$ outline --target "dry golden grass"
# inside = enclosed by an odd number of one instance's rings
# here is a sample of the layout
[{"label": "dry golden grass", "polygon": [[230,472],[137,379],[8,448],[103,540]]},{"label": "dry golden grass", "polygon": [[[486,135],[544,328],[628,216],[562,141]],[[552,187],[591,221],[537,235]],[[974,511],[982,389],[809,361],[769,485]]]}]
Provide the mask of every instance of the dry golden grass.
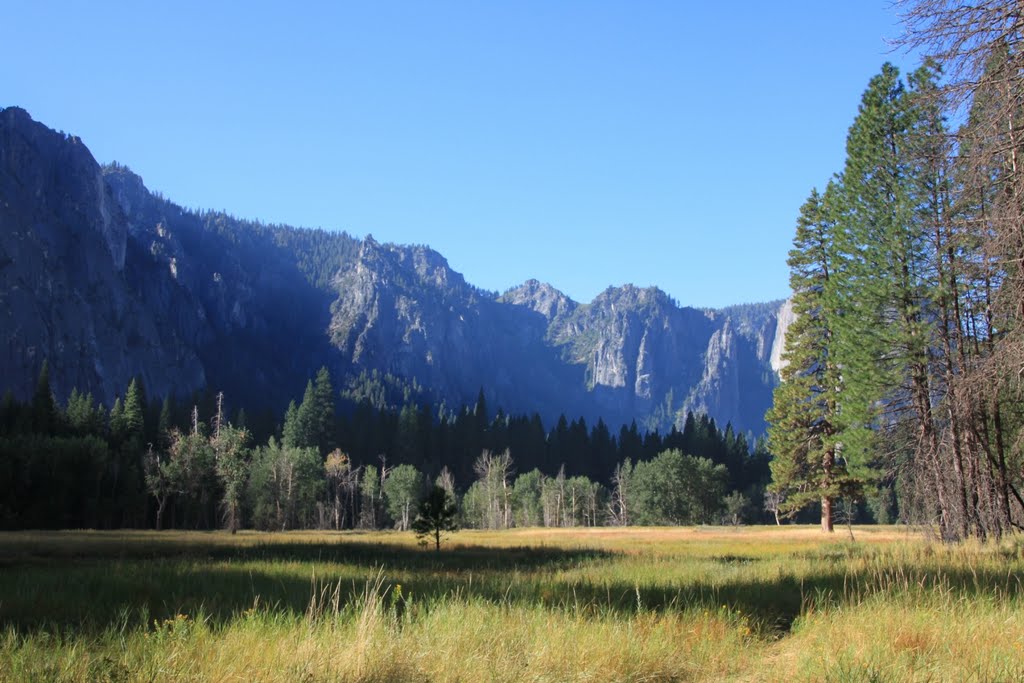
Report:
[{"label": "dry golden grass", "polygon": [[613,681],[1024,680],[1024,614],[1020,576],[1024,566],[1024,542],[1013,538],[996,545],[937,546],[902,528],[856,528],[852,544],[844,530],[827,539],[815,527],[750,528],[539,529],[457,532],[440,554],[420,549],[410,534],[297,532],[289,534],[156,532],[0,533],[0,681]]}]

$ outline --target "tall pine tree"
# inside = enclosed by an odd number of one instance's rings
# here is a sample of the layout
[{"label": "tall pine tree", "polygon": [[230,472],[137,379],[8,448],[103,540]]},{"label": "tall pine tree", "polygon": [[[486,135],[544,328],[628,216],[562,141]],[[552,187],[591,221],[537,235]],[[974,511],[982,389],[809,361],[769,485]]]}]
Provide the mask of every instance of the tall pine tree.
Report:
[{"label": "tall pine tree", "polygon": [[830,183],[823,197],[814,190],[801,209],[793,245],[788,258],[793,309],[796,319],[787,331],[781,384],[775,389],[773,406],[768,413],[770,447],[774,455],[771,465],[773,491],[783,496],[780,512],[793,513],[820,500],[822,531],[833,531],[833,504],[836,497],[855,486],[841,458],[837,457],[838,399],[843,384],[834,357],[832,281],[835,257],[833,240],[835,227],[834,210],[838,187]]}]

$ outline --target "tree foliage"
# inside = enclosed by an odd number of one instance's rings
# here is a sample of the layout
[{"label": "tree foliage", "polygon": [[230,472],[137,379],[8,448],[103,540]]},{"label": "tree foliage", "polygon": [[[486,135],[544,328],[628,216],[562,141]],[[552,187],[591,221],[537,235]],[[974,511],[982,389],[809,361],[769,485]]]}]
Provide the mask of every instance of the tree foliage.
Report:
[{"label": "tree foliage", "polygon": [[441,542],[443,534],[457,530],[458,526],[457,522],[458,508],[451,495],[442,487],[433,485],[419,505],[416,517],[412,524],[412,529],[423,542],[429,537],[433,537],[436,551],[440,551]]},{"label": "tree foliage", "polygon": [[[323,368],[309,384],[301,403],[293,402],[279,425],[264,415],[239,412],[229,421],[222,394],[198,392],[185,403],[171,396],[149,402],[140,381],[132,382],[109,410],[73,389],[64,408],[55,400],[44,372],[35,404],[21,404],[9,393],[0,404],[0,472],[19,485],[0,506],[0,525],[10,528],[64,524],[104,527],[137,526],[194,529],[254,527],[269,530],[395,526],[409,529],[428,480],[442,486],[460,509],[460,521],[469,526],[500,529],[515,526],[589,526],[623,521],[610,512],[613,506],[608,484],[623,462],[646,462],[670,445],[706,456],[728,473],[729,489],[763,485],[767,470],[763,454],[749,452],[746,438],[704,416],[689,416],[681,430],[641,433],[634,424],[620,428],[617,438],[601,419],[590,428],[583,419],[563,419],[548,433],[538,415],[519,416],[488,408],[484,391],[474,405],[460,410],[408,404],[396,410],[379,410],[362,403],[338,414],[330,397],[330,376]],[[77,467],[83,487],[82,517],[72,523],[55,505],[47,516],[44,491],[64,486],[47,453],[75,450],[67,439],[80,439],[81,453],[90,453],[89,471]],[[47,396],[54,400],[52,416],[38,422],[33,415],[51,412],[43,407]],[[49,424],[49,434],[36,435],[34,424]],[[326,452],[320,449],[333,443],[341,446]]]},{"label": "tree foliage", "polygon": [[790,283],[793,292],[791,303],[796,318],[787,331],[780,385],[775,389],[773,404],[766,417],[769,424],[769,444],[774,457],[771,463],[772,489],[783,496],[777,510],[783,514],[792,514],[813,502],[821,501],[823,530],[832,531],[832,501],[840,495],[844,486],[853,486],[843,458],[837,457],[839,424],[839,395],[844,389],[836,357],[834,327],[837,315],[834,291],[836,262],[835,239],[838,186],[830,183],[823,197],[814,190],[802,207],[788,264],[791,272]]}]

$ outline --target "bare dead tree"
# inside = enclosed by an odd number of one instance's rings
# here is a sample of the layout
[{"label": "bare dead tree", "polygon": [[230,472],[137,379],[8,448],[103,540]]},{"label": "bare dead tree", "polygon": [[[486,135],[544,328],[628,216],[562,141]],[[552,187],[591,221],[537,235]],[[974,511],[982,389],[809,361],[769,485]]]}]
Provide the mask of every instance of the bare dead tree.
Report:
[{"label": "bare dead tree", "polygon": [[488,528],[508,528],[511,523],[511,489],[509,480],[512,473],[513,463],[509,449],[500,454],[495,454],[488,450],[484,450],[474,464],[474,471],[483,489],[487,502],[488,516],[487,523]]},{"label": "bare dead tree", "polygon": [[780,513],[780,506],[785,498],[782,493],[768,488],[764,493],[763,504],[763,509],[768,512],[772,513],[775,521],[777,525],[781,526]]},{"label": "bare dead tree", "polygon": [[633,467],[632,461],[628,459],[624,462],[617,464],[612,479],[613,490],[609,506],[609,518],[614,525],[625,526],[630,525],[630,505],[629,501],[630,491],[630,484]]},{"label": "bare dead tree", "polygon": [[936,221],[936,248],[943,255],[941,276],[947,284],[941,309],[946,336],[941,339],[945,366],[942,371],[944,424],[934,461],[939,464],[934,485],[953,485],[956,501],[942,504],[944,514],[955,511],[958,534],[997,538],[1011,526],[1020,526],[1024,512],[1019,463],[1024,435],[1020,409],[1024,376],[1024,197],[1024,172],[1021,168],[1024,116],[1024,3],[1014,0],[963,3],[956,0],[904,0],[901,4],[905,31],[899,45],[923,51],[944,65],[948,76],[938,93],[946,109],[963,122],[946,156],[955,160],[957,175],[955,186],[957,210],[952,221]]}]

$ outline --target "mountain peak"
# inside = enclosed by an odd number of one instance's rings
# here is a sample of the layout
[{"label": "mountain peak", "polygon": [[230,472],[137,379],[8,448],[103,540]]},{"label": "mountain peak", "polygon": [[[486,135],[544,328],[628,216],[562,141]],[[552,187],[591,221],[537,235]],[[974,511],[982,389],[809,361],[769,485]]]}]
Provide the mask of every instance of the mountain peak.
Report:
[{"label": "mountain peak", "polygon": [[35,123],[30,114],[23,108],[15,106],[10,106],[5,108],[0,108],[0,116],[12,124],[18,124]]},{"label": "mountain peak", "polygon": [[551,285],[535,279],[529,279],[521,285],[508,290],[498,300],[502,302],[514,305],[524,306],[543,315],[549,322],[559,316],[569,313],[576,308],[577,304],[562,292]]},{"label": "mountain peak", "polygon": [[126,216],[132,216],[135,211],[152,199],[152,194],[146,187],[142,178],[128,167],[115,162],[103,165],[102,170],[105,181],[110,188],[118,204]]},{"label": "mountain peak", "polygon": [[639,287],[630,282],[620,286],[610,286],[596,296],[592,304],[653,305],[675,308],[679,308],[676,302],[666,293],[661,289],[655,286]]},{"label": "mountain peak", "polygon": [[55,131],[36,121],[25,110],[18,107],[8,107],[0,111],[0,201],[9,215],[4,223],[11,226],[50,223],[64,227],[69,231],[63,236],[98,234],[104,242],[117,270],[123,270],[127,235],[124,221],[117,211],[98,164],[79,138]]}]

